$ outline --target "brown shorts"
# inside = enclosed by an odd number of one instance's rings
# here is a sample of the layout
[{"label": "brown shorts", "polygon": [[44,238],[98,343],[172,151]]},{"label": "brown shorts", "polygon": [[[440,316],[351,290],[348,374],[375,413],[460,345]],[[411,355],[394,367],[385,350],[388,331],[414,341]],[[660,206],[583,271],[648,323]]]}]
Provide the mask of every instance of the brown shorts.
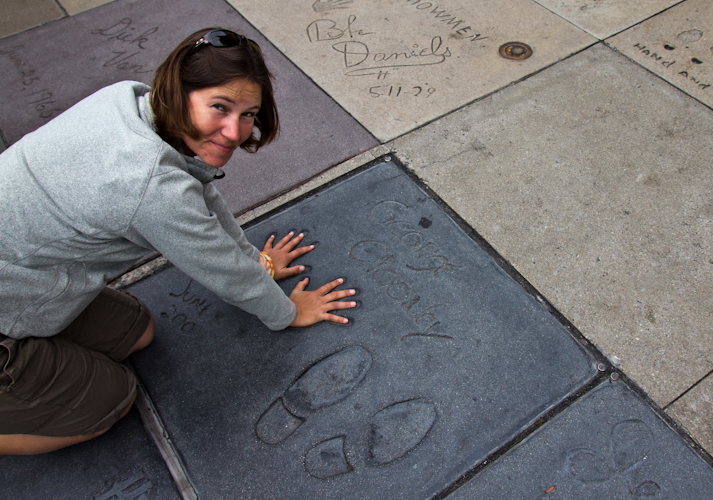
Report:
[{"label": "brown shorts", "polygon": [[139,340],[149,324],[150,316],[148,309],[139,299],[128,293],[105,288],[95,300],[63,331],[53,337],[30,337],[18,340],[0,334],[0,434],[27,434],[59,437],[91,434],[110,428],[131,404],[136,394],[136,381],[132,373],[118,361],[123,360],[132,346]]}]

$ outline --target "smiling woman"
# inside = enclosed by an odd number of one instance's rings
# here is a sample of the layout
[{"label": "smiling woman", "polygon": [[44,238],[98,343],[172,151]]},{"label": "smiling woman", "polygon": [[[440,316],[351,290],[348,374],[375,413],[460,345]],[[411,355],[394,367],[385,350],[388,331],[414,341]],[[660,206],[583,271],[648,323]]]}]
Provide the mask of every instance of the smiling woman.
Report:
[{"label": "smiling woman", "polygon": [[344,280],[337,279],[309,292],[307,278],[299,282],[288,297],[274,281],[303,272],[305,266],[291,266],[292,261],[315,247],[299,246],[304,236],[290,233],[278,240],[271,236],[261,251],[248,242],[212,181],[225,176],[221,170],[238,147],[252,153],[275,139],[280,126],[269,73],[257,43],[225,29],[205,29],[188,36],[157,69],[152,89],[139,82],[121,82],[98,91],[0,153],[0,232],[3,236],[0,252],[0,455],[43,453],[100,436],[128,412],[136,396],[136,379],[120,361],[153,342],[154,324],[151,314],[138,297],[106,288],[107,280],[126,271],[138,259],[155,250],[227,302],[252,313],[273,330],[325,321],[347,323],[347,319],[332,312],[356,306],[356,302],[339,300],[354,294],[354,290],[335,290]]},{"label": "smiling woman", "polygon": [[255,83],[245,79],[237,79],[222,85],[193,91],[189,94],[188,105],[190,118],[196,132],[194,138],[185,133],[182,137],[184,146],[194,155],[198,156],[206,163],[214,167],[222,167],[230,158],[234,150],[249,139],[252,134],[256,116],[260,109],[262,100],[260,87]]},{"label": "smiling woman", "polygon": [[249,90],[259,89],[259,95],[251,96],[260,98],[255,103],[259,109],[255,115],[255,129],[239,146],[247,151],[253,152],[276,139],[279,128],[279,120],[272,87],[272,76],[265,64],[260,48],[254,41],[226,30],[211,30],[207,32],[199,31],[182,42],[157,69],[151,92],[151,105],[159,135],[168,143],[179,147],[186,136],[198,141],[198,132],[191,113],[192,93],[214,89],[218,94],[227,90],[226,96],[241,92],[246,84],[251,84]]}]

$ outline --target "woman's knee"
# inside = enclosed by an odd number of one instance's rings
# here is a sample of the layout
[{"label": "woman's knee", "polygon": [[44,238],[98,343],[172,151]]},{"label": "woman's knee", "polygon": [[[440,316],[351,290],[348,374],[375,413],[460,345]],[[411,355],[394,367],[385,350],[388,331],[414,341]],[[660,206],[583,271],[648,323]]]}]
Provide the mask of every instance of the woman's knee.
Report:
[{"label": "woman's knee", "polygon": [[150,345],[154,338],[155,334],[155,323],[152,317],[150,317],[149,322],[144,332],[137,342],[132,347],[127,354],[127,357],[133,353],[141,350],[145,348]]}]

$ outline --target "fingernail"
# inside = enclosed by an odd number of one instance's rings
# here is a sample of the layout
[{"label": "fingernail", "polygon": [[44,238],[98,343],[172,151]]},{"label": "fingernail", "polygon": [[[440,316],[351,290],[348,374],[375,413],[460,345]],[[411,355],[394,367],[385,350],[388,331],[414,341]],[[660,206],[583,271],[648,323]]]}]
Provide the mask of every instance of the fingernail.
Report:
[{"label": "fingernail", "polygon": [[349,291],[350,295],[355,295],[356,291],[353,289]]},{"label": "fingernail", "polygon": [[337,280],[339,283],[343,283],[345,281],[341,278],[340,278]]},{"label": "fingernail", "polygon": [[299,266],[299,272],[303,272],[305,269],[305,267],[303,266]]},{"label": "fingernail", "polygon": [[356,307],[357,303],[355,302],[350,302],[351,307]]},{"label": "fingernail", "polygon": [[345,319],[342,319],[342,323],[346,324],[346,322],[347,324],[349,320],[347,318],[343,318]]}]

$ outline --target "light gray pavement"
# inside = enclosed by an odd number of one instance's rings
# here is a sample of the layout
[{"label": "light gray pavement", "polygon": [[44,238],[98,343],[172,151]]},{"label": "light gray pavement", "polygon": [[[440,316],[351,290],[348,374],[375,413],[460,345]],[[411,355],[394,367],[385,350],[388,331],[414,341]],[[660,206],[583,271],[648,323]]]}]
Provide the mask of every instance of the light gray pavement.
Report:
[{"label": "light gray pavement", "polygon": [[393,142],[392,146],[443,199],[464,218],[599,348],[619,362],[623,371],[638,381],[660,406],[665,407],[713,370],[713,347],[710,331],[712,265],[709,250],[713,242],[710,230],[711,172],[713,122],[710,110],[601,43],[534,76]]},{"label": "light gray pavement", "polygon": [[[305,19],[332,19],[344,31],[352,15],[364,20],[375,12],[368,0],[297,1],[311,17],[276,16],[273,24],[263,21],[275,13],[274,2],[232,1],[233,5],[312,79],[358,120],[357,107],[379,111],[359,122],[385,143],[311,182],[319,184],[389,149],[479,233],[593,343],[644,389],[657,405],[682,424],[700,445],[713,454],[713,335],[711,331],[713,208],[711,163],[713,156],[713,12],[708,1],[499,1],[476,1],[479,18],[462,2],[387,1],[389,9],[401,5],[406,22],[415,14],[432,18],[415,24],[412,32],[399,31],[403,41],[428,37],[450,25],[432,13],[439,7],[463,20],[486,19],[480,33],[491,38],[474,42],[482,53],[474,58],[460,57],[457,33],[443,34],[454,56],[437,70],[446,87],[470,79],[472,89],[465,98],[455,91],[434,110],[423,101],[397,101],[394,88],[427,91],[426,81],[402,68],[396,79],[345,80],[332,66],[306,63],[288,47],[315,57],[314,50],[299,46],[307,35]],[[0,36],[6,36],[95,5],[91,2],[9,2],[0,5]],[[503,42],[525,41],[535,49],[530,61],[505,61],[492,54]],[[558,27],[531,35],[530,26],[545,24]],[[548,60],[538,61],[538,47],[547,47]],[[409,116],[385,128],[399,112]],[[375,19],[368,31],[387,29]],[[288,194],[267,205],[274,206],[292,197]],[[522,21],[517,12],[535,12]],[[518,19],[517,31],[508,27]],[[260,212],[248,212],[242,221]]]}]

